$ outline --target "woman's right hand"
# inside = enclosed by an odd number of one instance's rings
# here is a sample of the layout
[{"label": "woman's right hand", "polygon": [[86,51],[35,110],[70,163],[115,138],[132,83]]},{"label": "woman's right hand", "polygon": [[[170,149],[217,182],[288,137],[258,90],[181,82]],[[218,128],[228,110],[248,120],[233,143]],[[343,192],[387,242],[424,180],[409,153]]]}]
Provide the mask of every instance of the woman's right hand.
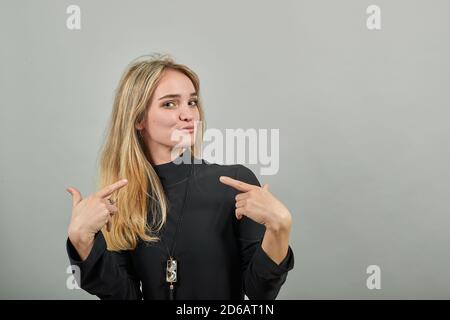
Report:
[{"label": "woman's right hand", "polygon": [[72,195],[72,215],[68,230],[68,237],[83,260],[88,256],[96,233],[100,231],[107,224],[107,231],[110,231],[110,223],[112,215],[118,211],[117,207],[111,204],[109,200],[113,192],[125,186],[128,182],[125,178],[102,189],[86,198],[83,199],[79,191],[74,188],[69,188],[65,189]]}]

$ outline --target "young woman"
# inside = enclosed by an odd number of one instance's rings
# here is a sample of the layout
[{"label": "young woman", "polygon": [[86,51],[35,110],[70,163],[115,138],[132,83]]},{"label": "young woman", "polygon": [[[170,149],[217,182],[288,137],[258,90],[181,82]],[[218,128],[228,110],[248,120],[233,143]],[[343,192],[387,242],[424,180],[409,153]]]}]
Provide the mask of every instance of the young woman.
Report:
[{"label": "young woman", "polygon": [[267,185],[261,186],[252,171],[242,165],[221,165],[208,163],[198,155],[198,144],[204,131],[204,115],[200,97],[199,79],[191,69],[174,61],[168,55],[154,55],[143,59],[137,59],[128,66],[119,83],[106,138],[99,164],[98,192],[84,198],[76,188],[66,189],[72,196],[72,217],[68,228],[67,251],[71,265],[79,266],[79,287],[102,299],[243,299],[245,294],[249,299],[275,299],[294,263],[294,257],[289,242],[291,227],[291,213],[268,189]]}]

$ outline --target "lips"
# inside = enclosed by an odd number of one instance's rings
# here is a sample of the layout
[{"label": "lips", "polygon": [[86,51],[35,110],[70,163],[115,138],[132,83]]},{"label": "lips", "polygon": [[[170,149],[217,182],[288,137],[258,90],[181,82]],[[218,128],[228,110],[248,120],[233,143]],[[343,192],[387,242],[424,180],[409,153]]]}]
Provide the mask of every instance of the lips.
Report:
[{"label": "lips", "polygon": [[179,129],[180,130],[186,132],[192,133],[193,131],[194,133],[194,126],[186,126]]}]

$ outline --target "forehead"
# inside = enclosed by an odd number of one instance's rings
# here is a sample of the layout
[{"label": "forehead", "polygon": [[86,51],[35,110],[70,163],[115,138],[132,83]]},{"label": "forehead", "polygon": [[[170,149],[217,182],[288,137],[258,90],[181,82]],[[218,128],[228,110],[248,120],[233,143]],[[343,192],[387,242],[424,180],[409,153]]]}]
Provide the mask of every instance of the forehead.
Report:
[{"label": "forehead", "polygon": [[155,91],[155,98],[158,99],[158,98],[168,94],[178,94],[185,95],[189,96],[192,92],[196,92],[193,84],[189,77],[188,77],[183,73],[179,71],[170,69],[166,69],[163,73],[161,78]]}]

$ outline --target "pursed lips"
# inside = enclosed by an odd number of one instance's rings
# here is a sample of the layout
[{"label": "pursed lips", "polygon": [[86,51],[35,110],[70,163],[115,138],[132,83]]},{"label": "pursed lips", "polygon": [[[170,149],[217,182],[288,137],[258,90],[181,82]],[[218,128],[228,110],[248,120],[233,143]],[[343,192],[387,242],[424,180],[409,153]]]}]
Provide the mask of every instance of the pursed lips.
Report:
[{"label": "pursed lips", "polygon": [[191,132],[195,131],[194,130],[194,126],[185,126],[187,127],[183,127],[178,130],[184,131]]}]

